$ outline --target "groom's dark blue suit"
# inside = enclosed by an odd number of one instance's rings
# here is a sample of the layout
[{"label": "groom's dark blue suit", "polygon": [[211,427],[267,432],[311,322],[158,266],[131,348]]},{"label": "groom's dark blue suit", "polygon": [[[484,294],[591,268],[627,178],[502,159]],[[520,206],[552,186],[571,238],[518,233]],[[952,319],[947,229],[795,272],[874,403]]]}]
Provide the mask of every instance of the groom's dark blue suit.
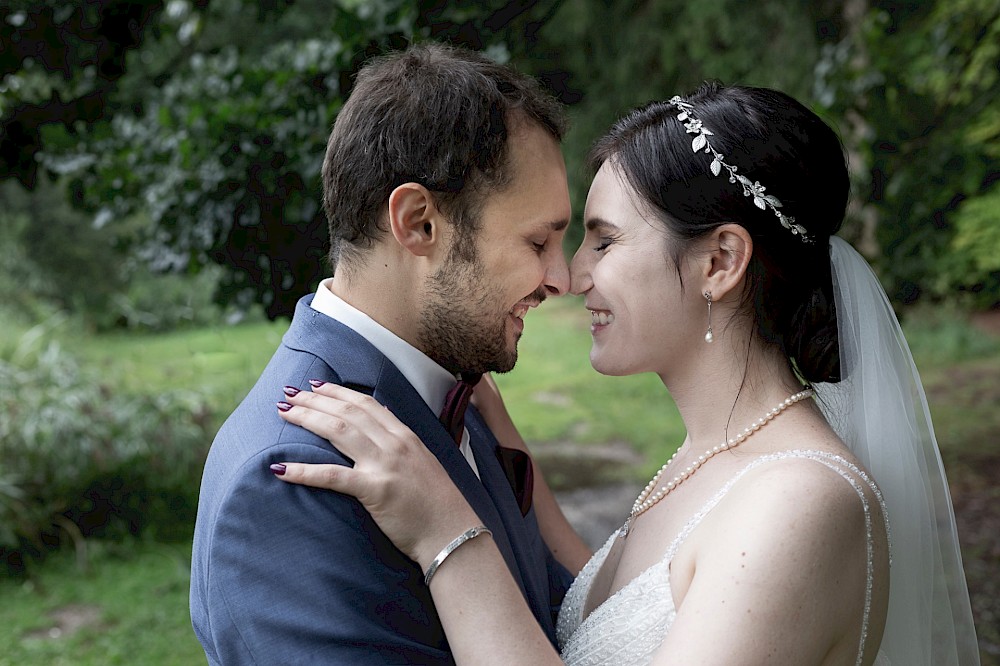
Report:
[{"label": "groom's dark blue suit", "polygon": [[307,387],[309,378],[339,383],[370,393],[413,430],[440,461],[488,528],[543,630],[554,640],[554,617],[572,576],[554,560],[541,538],[533,509],[523,517],[495,453],[497,442],[473,408],[466,418],[480,481],[438,419],[393,364],[357,333],[309,307],[311,296],[300,301],[284,340],[251,392],[222,427],[210,451],[203,476],[193,552],[191,591],[192,622],[211,664],[453,664],[440,622],[418,566],[392,545],[357,501],[341,494],[280,482],[268,471],[269,464],[284,461],[350,464],[329,442],[279,418],[275,406],[284,385]]}]

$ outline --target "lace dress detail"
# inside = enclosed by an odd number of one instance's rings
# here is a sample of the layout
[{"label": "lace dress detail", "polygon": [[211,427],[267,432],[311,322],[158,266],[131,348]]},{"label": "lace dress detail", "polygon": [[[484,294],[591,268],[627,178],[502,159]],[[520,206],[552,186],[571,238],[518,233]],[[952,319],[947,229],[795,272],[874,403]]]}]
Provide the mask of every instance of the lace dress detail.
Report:
[{"label": "lace dress detail", "polygon": [[[867,539],[867,571],[861,636],[856,664],[862,664],[864,644],[867,638],[873,581],[874,561],[873,555],[874,541],[870,506],[861,484],[869,488],[881,507],[887,536],[889,532],[888,515],[879,489],[863,471],[840,456],[822,451],[796,450],[762,456],[751,462],[726,483],[685,525],[666,550],[664,557],[637,576],[595,608],[584,618],[583,613],[591,585],[606,560],[619,533],[614,533],[583,568],[567,593],[557,621],[557,636],[564,662],[571,666],[642,666],[650,663],[676,617],[669,577],[672,559],[682,544],[739,479],[754,468],[771,461],[796,458],[813,460],[840,474],[856,491],[863,505]],[[878,666],[887,666],[889,662],[880,654],[874,663]]]}]

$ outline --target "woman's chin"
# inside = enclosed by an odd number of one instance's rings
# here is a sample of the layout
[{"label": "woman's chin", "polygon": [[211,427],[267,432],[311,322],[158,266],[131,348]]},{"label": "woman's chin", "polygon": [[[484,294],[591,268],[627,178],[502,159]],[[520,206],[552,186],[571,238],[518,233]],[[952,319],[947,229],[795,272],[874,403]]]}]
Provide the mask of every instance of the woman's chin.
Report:
[{"label": "woman's chin", "polygon": [[595,371],[603,375],[610,376],[625,376],[637,373],[619,360],[611,358],[606,354],[601,353],[592,348],[590,356],[591,364]]}]

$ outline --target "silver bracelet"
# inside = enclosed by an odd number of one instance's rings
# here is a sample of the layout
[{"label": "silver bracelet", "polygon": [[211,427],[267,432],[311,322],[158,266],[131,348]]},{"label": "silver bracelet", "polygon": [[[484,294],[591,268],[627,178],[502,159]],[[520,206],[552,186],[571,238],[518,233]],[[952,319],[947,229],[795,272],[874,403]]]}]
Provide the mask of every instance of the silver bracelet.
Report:
[{"label": "silver bracelet", "polygon": [[471,528],[445,546],[437,555],[431,563],[424,576],[424,581],[425,585],[429,585],[431,580],[442,563],[448,556],[465,543],[483,534],[492,536],[492,532],[483,525]]}]

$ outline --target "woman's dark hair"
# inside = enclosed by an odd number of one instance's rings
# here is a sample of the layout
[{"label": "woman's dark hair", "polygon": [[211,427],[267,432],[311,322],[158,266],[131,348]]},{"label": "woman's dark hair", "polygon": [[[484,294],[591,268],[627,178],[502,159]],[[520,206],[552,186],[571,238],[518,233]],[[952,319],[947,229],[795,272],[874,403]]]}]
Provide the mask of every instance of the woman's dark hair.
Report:
[{"label": "woman's dark hair", "polygon": [[460,249],[473,247],[469,241],[478,228],[479,211],[486,196],[509,185],[509,137],[519,122],[535,123],[559,142],[565,127],[564,107],[532,78],[476,52],[440,44],[424,43],[373,60],[361,68],[350,96],[339,113],[330,136],[322,171],[324,208],[329,222],[331,241],[330,261],[335,270],[341,258],[355,256],[371,246],[385,232],[383,220],[386,202],[394,188],[406,182],[418,182],[433,192],[439,205],[455,227]]},{"label": "woman's dark hair", "polygon": [[692,242],[725,223],[738,223],[749,232],[754,242],[741,308],[753,318],[753,331],[785,354],[795,371],[807,382],[834,382],[840,379],[837,324],[833,299],[828,240],[842,225],[849,192],[849,178],[842,147],[836,133],[812,112],[786,94],[770,89],[731,86],[708,82],[683,100],[693,106],[693,114],[712,132],[711,143],[739,173],[760,184],[783,204],[781,211],[805,227],[812,242],[807,243],[784,227],[770,209],[760,210],[737,183],[730,183],[725,171],[718,177],[710,172],[711,155],[692,151],[693,135],[677,117],[681,111],[669,102],[653,102],[628,114],[594,145],[590,161],[595,169],[610,160],[664,225],[673,240],[673,259],[676,265]]}]

